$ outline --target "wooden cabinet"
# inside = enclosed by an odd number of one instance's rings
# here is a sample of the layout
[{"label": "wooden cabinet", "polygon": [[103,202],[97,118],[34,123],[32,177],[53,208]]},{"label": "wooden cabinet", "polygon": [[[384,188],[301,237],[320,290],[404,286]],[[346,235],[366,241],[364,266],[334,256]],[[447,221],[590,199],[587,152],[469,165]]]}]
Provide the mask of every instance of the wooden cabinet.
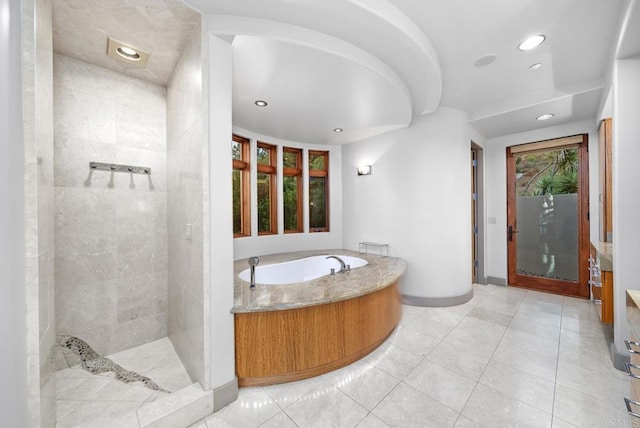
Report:
[{"label": "wooden cabinet", "polygon": [[600,266],[600,257],[593,244],[591,247],[591,254],[589,266],[589,282],[591,289],[591,296],[593,301],[597,306],[599,316],[602,323],[613,324],[613,271],[602,270]]},{"label": "wooden cabinet", "polygon": [[[638,332],[640,329],[640,292],[636,290],[627,290],[626,297],[626,316],[630,329],[630,340],[625,340],[625,345],[629,353],[629,363],[625,363],[625,369],[630,378],[630,398],[625,397],[624,399],[628,414],[640,419],[640,345],[638,342]],[[628,422],[634,422],[628,426],[637,426],[635,419]]]},{"label": "wooden cabinet", "polygon": [[398,281],[380,290],[350,299],[305,307],[257,312],[235,313],[236,370],[239,386],[260,386],[299,380],[322,374],[349,364],[363,357],[382,344],[400,321],[402,310],[402,301]]},{"label": "wooden cabinet", "polygon": [[602,286],[600,290],[601,290],[601,303],[599,306],[599,313],[601,322],[611,324],[613,323],[613,272],[607,271],[601,271],[601,282]]},{"label": "wooden cabinet", "polygon": [[639,411],[640,407],[640,352],[640,348],[638,345],[638,340],[632,330],[630,337],[632,339],[627,343],[630,353],[630,364],[626,366],[626,370],[630,377],[631,388],[630,389],[630,401],[625,398],[625,401],[627,408],[629,414],[636,417],[640,417]]},{"label": "wooden cabinet", "polygon": [[[612,239],[613,228],[612,223],[613,216],[612,167],[612,118],[602,120],[599,130],[599,148],[598,153],[599,173],[600,233],[599,250],[592,246],[591,259],[595,265],[595,269],[590,268],[590,283],[592,291],[592,299],[597,304],[601,321],[605,323],[613,323],[613,276],[610,243]],[[606,267],[600,264],[600,253],[604,254],[608,262]]]},{"label": "wooden cabinet", "polygon": [[599,176],[599,197],[600,227],[600,241],[607,242],[612,242],[612,222],[613,216],[612,212],[613,206],[612,202],[613,198],[612,185],[612,118],[602,120],[599,130],[599,148],[598,152]]}]

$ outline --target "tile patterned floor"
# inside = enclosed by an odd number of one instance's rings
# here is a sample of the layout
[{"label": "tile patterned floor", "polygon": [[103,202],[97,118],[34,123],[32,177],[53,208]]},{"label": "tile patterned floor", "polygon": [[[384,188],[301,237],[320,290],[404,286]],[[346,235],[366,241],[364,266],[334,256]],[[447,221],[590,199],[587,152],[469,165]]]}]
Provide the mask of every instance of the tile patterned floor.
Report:
[{"label": "tile patterned floor", "polygon": [[612,367],[607,344],[611,332],[600,324],[593,305],[587,301],[506,287],[474,285],[474,298],[465,305],[448,308],[404,307],[401,324],[382,346],[364,359],[339,370],[299,382],[258,388],[243,388],[237,401],[193,425],[194,428],[309,427],[403,427],[470,428],[525,427],[542,428],[633,427],[635,422],[629,419],[624,408],[623,397],[629,396],[629,377]]},{"label": "tile patterned floor", "polygon": [[[92,374],[82,369],[79,365],[58,371],[56,375],[56,388],[57,398],[56,407],[57,427],[85,427],[98,428],[102,427],[135,428],[139,426],[135,411],[144,404],[165,397],[166,393],[152,390],[138,384],[126,384],[113,378],[113,373]],[[149,377],[167,390],[176,391],[192,383],[167,337],[153,342],[108,356],[112,360],[126,369],[135,371]]]}]

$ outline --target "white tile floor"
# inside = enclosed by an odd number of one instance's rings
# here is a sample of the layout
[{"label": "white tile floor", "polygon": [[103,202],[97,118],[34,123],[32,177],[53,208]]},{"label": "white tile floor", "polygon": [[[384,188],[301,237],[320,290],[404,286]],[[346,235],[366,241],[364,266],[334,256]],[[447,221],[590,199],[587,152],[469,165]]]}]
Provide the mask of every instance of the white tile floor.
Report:
[{"label": "white tile floor", "polygon": [[505,287],[474,285],[474,299],[464,305],[448,308],[426,308],[405,306],[401,324],[382,346],[364,359],[342,369],[303,381],[266,387],[240,389],[239,400],[192,426],[196,428],[253,427],[457,427],[527,427],[542,428],[633,427],[635,422],[628,418],[622,397],[629,396],[629,377],[611,366],[607,341],[610,331],[600,324],[594,307],[589,301]]},{"label": "white tile floor", "polygon": [[[96,427],[139,428],[138,419],[135,411],[145,404],[167,396],[166,392],[154,391],[139,384],[127,384],[114,379],[112,372],[95,375],[88,372],[78,365],[56,372],[56,392],[57,396],[56,409],[57,427]],[[113,361],[128,370],[136,372],[150,378],[162,387],[170,391],[177,391],[192,383],[186,371],[174,350],[168,337],[108,356]]]}]

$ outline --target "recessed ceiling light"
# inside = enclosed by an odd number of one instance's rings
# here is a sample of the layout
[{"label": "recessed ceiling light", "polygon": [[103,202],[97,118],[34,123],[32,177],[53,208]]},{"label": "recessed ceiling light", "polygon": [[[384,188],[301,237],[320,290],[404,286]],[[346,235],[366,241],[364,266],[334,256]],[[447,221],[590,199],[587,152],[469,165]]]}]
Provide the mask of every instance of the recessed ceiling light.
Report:
[{"label": "recessed ceiling light", "polygon": [[541,68],[542,67],[542,63],[535,63],[529,67],[529,70],[534,71],[535,71]]},{"label": "recessed ceiling light", "polygon": [[518,46],[518,50],[525,51],[533,49],[538,46],[545,41],[545,36],[543,35],[534,35],[536,36],[529,37]]},{"label": "recessed ceiling light", "polygon": [[256,100],[255,103],[256,106],[261,107],[265,107],[269,104],[265,101],[261,100]]},{"label": "recessed ceiling light", "polygon": [[135,50],[131,48],[125,46],[121,46],[116,49],[116,52],[122,57],[128,60],[134,61],[138,61],[141,57],[139,53]]},{"label": "recessed ceiling light", "polygon": [[494,62],[497,56],[493,55],[487,55],[478,59],[474,64],[477,67],[483,67],[488,65]]},{"label": "recessed ceiling light", "polygon": [[554,117],[554,114],[544,114],[542,115],[537,117],[536,119],[540,121],[544,121],[550,119]]},{"label": "recessed ceiling light", "polygon": [[334,127],[333,132],[338,133],[343,132],[343,129],[341,128],[335,128]]},{"label": "recessed ceiling light", "polygon": [[111,57],[130,64],[134,64],[142,68],[146,67],[149,60],[150,54],[136,47],[109,37],[107,45],[107,54]]}]

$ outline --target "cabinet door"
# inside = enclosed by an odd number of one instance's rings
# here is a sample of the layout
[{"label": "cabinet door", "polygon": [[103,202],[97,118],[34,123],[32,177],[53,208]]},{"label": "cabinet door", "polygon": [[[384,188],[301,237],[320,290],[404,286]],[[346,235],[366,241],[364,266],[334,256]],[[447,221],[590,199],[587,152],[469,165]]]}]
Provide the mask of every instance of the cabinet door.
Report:
[{"label": "cabinet door", "polygon": [[[635,401],[640,401],[640,379],[631,378],[631,399]],[[632,365],[640,366],[640,354],[634,353],[630,353],[630,361]],[[633,343],[638,341],[632,331],[630,338]]]},{"label": "cabinet door", "polygon": [[601,290],[601,298],[602,302],[601,309],[601,322],[610,324],[613,323],[613,272],[607,271],[602,271],[601,278],[602,287]]}]

